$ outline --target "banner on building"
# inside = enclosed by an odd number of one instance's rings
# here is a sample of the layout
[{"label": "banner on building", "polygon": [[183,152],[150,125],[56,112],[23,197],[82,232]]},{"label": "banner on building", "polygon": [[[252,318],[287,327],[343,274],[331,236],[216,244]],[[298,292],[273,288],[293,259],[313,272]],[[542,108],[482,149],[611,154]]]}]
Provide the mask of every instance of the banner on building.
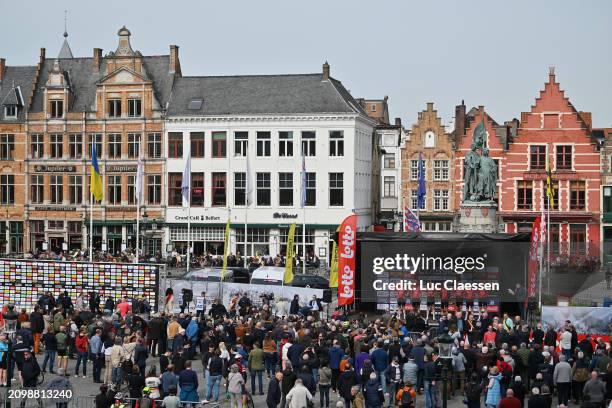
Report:
[{"label": "banner on building", "polygon": [[332,254],[330,270],[329,287],[332,288],[338,288],[338,246],[336,242],[337,241],[333,241],[332,248]]},{"label": "banner on building", "polygon": [[221,280],[225,279],[224,278],[225,272],[227,271],[228,253],[229,246],[230,226],[230,220],[228,215],[228,218],[225,231],[224,244],[223,266],[221,274]]},{"label": "banner on building", "polygon": [[356,258],[357,230],[357,215],[353,214],[344,219],[339,229],[338,241],[338,272],[339,276],[338,285],[338,305],[341,306],[355,303],[355,297]]},{"label": "banner on building", "polygon": [[293,281],[293,274],[292,270],[293,266],[294,248],[294,240],[296,225],[294,222],[289,229],[287,240],[286,257],[286,262],[284,278],[284,283],[288,284]]}]

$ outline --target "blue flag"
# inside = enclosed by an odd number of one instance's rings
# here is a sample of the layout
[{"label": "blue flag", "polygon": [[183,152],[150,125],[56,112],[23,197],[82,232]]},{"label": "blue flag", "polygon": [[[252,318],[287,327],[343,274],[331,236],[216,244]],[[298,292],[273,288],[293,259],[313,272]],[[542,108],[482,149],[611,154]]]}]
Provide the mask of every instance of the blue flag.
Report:
[{"label": "blue flag", "polygon": [[424,162],[422,159],[422,155],[420,152],[419,157],[419,161],[418,170],[419,174],[418,185],[418,193],[417,191],[418,204],[417,208],[422,209],[425,207],[426,186],[425,183],[425,173]]}]

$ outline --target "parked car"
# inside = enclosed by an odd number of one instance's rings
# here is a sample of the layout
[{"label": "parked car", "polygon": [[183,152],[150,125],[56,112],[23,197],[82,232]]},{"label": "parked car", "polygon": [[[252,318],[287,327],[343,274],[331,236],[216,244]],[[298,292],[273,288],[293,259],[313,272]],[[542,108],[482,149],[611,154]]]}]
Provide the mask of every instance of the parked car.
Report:
[{"label": "parked car", "polygon": [[295,287],[301,287],[319,289],[329,289],[329,281],[321,276],[315,275],[299,274],[295,274],[291,285]]}]

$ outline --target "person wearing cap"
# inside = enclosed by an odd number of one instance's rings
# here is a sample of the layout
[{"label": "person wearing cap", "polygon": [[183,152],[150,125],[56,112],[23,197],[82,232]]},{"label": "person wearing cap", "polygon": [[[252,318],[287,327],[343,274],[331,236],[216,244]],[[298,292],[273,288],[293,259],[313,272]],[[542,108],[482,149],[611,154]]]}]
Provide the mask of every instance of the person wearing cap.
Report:
[{"label": "person wearing cap", "polygon": [[114,397],[114,401],[112,405],[111,404],[111,408],[124,408],[127,406],[126,405],[123,401],[124,396],[123,395],[121,392],[118,392]]}]

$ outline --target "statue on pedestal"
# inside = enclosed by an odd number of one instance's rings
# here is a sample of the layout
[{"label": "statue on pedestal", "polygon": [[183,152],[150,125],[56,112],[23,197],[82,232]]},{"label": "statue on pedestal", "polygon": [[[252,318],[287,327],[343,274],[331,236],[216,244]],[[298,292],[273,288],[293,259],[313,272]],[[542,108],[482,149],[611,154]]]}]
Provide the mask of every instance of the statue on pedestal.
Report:
[{"label": "statue on pedestal", "polygon": [[489,150],[485,147],[486,135],[484,120],[475,128],[471,150],[466,155],[464,165],[464,175],[463,202],[485,202],[494,200],[497,188],[497,167],[495,161],[489,157]]}]

